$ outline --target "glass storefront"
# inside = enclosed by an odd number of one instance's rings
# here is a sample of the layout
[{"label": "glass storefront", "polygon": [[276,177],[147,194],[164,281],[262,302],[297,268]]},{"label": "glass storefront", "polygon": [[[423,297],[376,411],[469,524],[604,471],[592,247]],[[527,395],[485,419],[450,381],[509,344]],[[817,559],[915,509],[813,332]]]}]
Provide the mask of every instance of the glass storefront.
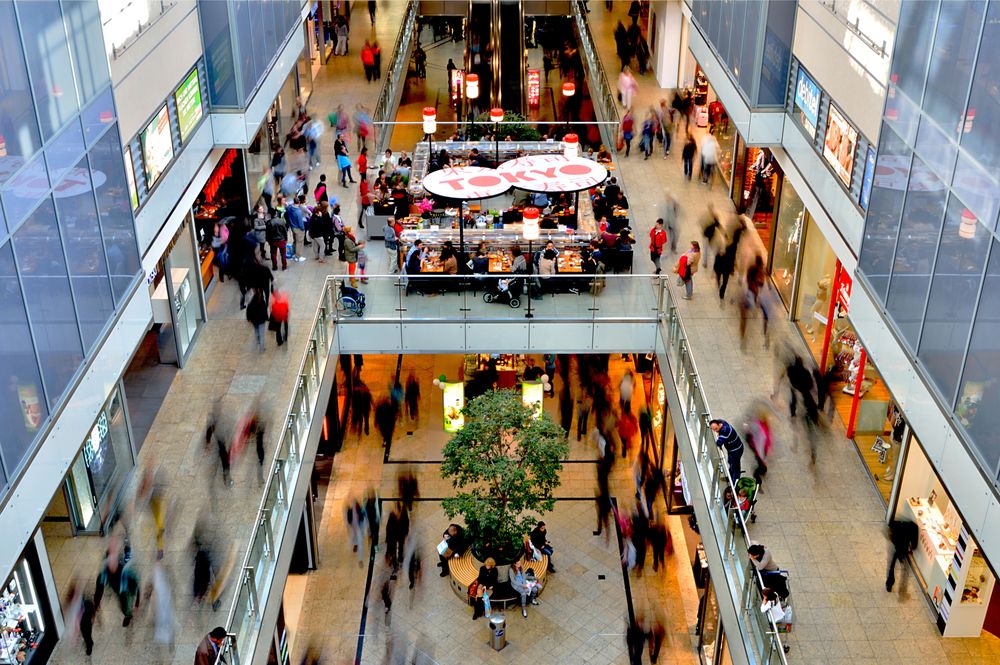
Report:
[{"label": "glass storefront", "polygon": [[5,582],[0,593],[0,664],[25,664],[45,662],[56,639],[40,569],[36,550],[32,542]]},{"label": "glass storefront", "polygon": [[732,182],[731,194],[738,213],[750,219],[762,241],[765,248],[771,248],[774,232],[774,216],[775,207],[783,181],[783,174],[769,149],[745,145],[743,138],[739,135],[737,139],[736,159]]},{"label": "glass storefront", "polygon": [[228,149],[223,154],[196,201],[193,211],[196,237],[199,249],[199,257],[202,288],[207,291],[214,277],[218,263],[211,245],[216,223],[231,221],[231,218],[246,218],[250,212],[244,159],[236,149]]},{"label": "glass storefront", "polygon": [[805,336],[806,341],[818,362],[820,361],[834,283],[834,276],[837,270],[837,258],[820,230],[811,219],[806,218],[805,237],[801,254],[796,301],[793,311],[793,317]]},{"label": "glass storefront", "polygon": [[65,489],[75,533],[101,533],[116,513],[124,484],[134,465],[129,425],[125,413],[123,391],[119,384],[101,412],[84,442],[80,453],[72,465],[65,481]]},{"label": "glass storefront", "polygon": [[[1000,604],[993,599],[995,576],[975,541],[968,532],[954,502],[936,474],[916,436],[910,435],[907,440],[893,519],[915,523],[918,533],[918,543],[911,553],[918,584],[929,597],[937,613],[937,625],[944,637],[979,637],[987,615],[1000,608]],[[905,585],[901,576],[907,573],[897,569],[896,576]]]},{"label": "glass storefront", "polygon": [[808,214],[802,201],[790,183],[785,179],[781,188],[774,234],[774,241],[771,254],[771,277],[776,290],[786,308],[791,309],[791,302],[802,234],[808,218]]}]

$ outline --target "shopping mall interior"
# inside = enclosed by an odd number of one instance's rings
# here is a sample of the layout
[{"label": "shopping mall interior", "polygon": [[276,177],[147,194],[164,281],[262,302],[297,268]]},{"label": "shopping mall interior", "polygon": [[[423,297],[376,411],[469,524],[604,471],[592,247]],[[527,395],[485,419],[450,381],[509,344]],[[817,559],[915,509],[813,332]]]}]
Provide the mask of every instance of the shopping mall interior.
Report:
[{"label": "shopping mall interior", "polygon": [[248,0],[0,0],[0,398],[1,663],[323,664],[682,663],[709,665],[1000,663],[1000,593],[993,595],[1000,552],[1000,299],[1000,99],[1000,2],[581,0]]}]

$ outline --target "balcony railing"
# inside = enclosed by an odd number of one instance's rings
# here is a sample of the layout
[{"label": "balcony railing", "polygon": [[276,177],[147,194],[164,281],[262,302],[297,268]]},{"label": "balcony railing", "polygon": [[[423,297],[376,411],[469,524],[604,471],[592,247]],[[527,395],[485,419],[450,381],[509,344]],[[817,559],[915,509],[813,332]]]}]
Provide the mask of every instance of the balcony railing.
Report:
[{"label": "balcony railing", "polygon": [[666,355],[685,419],[684,424],[697,461],[696,470],[706,498],[712,523],[712,529],[701,528],[703,538],[714,537],[725,561],[724,571],[728,584],[725,594],[732,589],[739,590],[737,610],[740,615],[740,627],[759,665],[787,664],[785,649],[777,626],[769,614],[761,611],[763,582],[758,571],[751,565],[747,550],[752,543],[744,513],[733,508],[731,497],[736,496],[736,490],[731,481],[726,458],[721,454],[709,425],[710,411],[699,373],[688,343],[688,336],[669,290],[664,286],[660,299],[665,307],[660,329]]},{"label": "balcony railing", "polygon": [[263,608],[270,593],[276,572],[277,556],[283,546],[284,534],[290,514],[292,494],[300,475],[306,438],[316,410],[322,379],[331,351],[334,329],[333,309],[336,297],[332,278],[328,278],[324,284],[310,329],[308,342],[299,365],[298,376],[285,418],[284,424],[269,471],[247,550],[236,577],[234,598],[225,625],[227,637],[221,648],[216,662],[237,665],[241,662],[251,663],[254,643],[261,628]]},{"label": "balcony railing", "polygon": [[601,131],[602,139],[607,146],[614,146],[617,134],[617,126],[620,121],[618,114],[617,97],[609,83],[599,57],[594,39],[585,13],[582,9],[582,2],[575,1],[570,3],[579,38],[579,44],[584,55],[592,101],[602,120],[615,125],[601,125]]},{"label": "balcony railing", "polygon": [[416,26],[418,3],[409,0],[386,68],[382,88],[372,116],[374,124],[378,131],[374,155],[381,155],[388,146],[391,131],[384,130],[384,125],[394,114],[400,87],[404,84],[410,56],[410,47]]}]

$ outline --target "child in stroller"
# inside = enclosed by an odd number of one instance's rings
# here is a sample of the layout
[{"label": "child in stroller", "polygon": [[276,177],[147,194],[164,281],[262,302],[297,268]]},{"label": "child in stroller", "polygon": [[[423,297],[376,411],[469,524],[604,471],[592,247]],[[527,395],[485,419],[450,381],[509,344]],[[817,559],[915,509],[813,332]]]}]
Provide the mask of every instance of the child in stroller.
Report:
[{"label": "child in stroller", "polygon": [[507,304],[514,309],[520,307],[521,283],[518,278],[512,277],[510,278],[500,278],[494,281],[488,282],[483,298],[486,303],[498,302]]}]

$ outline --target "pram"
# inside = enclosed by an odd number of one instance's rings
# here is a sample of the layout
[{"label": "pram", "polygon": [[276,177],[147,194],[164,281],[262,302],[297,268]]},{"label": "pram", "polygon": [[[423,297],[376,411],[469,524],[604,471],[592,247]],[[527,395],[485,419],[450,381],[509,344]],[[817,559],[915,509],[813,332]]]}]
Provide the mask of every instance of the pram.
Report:
[{"label": "pram", "polygon": [[[744,520],[748,519],[752,523],[756,521],[755,507],[759,485],[753,478],[744,476],[737,479],[735,486],[737,496],[732,498],[732,505],[741,509]],[[746,491],[746,501],[743,503],[739,496],[741,490]],[[744,505],[740,506],[741,502]]]},{"label": "pram", "polygon": [[340,295],[337,300],[336,305],[338,310],[345,312],[358,318],[362,318],[365,307],[365,295],[357,289],[350,286],[346,282],[341,284]]},{"label": "pram", "polygon": [[500,278],[496,280],[488,282],[486,288],[483,298],[486,303],[498,302],[507,304],[514,309],[519,308],[521,303],[519,297],[521,293],[521,286],[518,278]]}]

